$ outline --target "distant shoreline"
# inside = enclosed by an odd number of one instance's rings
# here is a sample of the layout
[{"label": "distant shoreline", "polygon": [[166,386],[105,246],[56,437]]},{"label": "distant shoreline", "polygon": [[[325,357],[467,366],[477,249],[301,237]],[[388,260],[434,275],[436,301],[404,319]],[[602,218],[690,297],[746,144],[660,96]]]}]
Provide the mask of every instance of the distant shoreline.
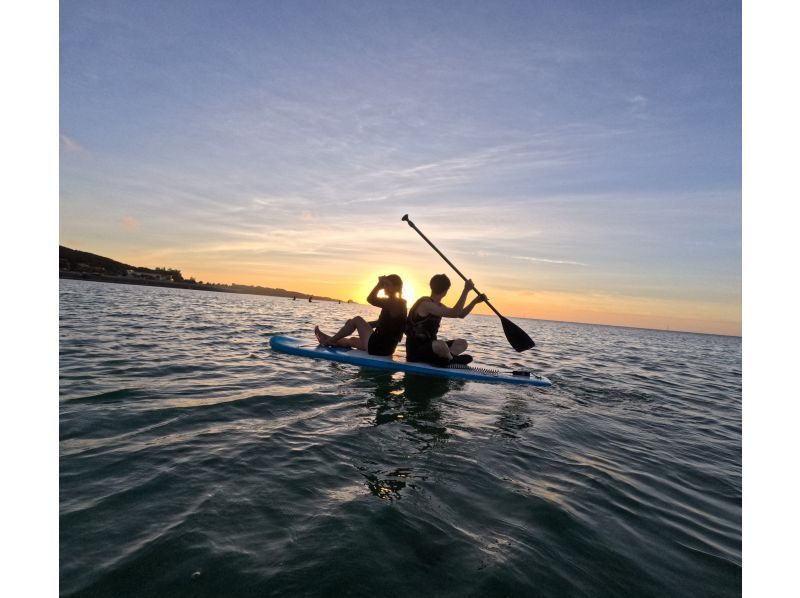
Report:
[{"label": "distant shoreline", "polygon": [[308,300],[311,296],[312,302],[319,301],[342,303],[346,302],[327,297],[319,297],[302,293],[295,293],[278,289],[252,288],[252,290],[240,287],[232,288],[209,284],[203,284],[187,282],[175,282],[151,280],[121,276],[116,276],[81,272],[59,271],[59,279],[81,280],[85,281],[169,288],[238,294],[244,294],[301,299]]},{"label": "distant shoreline", "polygon": [[[67,271],[60,271],[58,278],[98,282],[147,286],[239,294],[247,294],[276,297],[295,298],[305,300],[309,298],[309,294],[299,293],[294,293],[280,289],[270,289],[262,287],[255,287],[249,290],[245,287],[234,288],[222,287],[217,285],[186,282],[168,282],[98,274]],[[578,322],[516,316],[515,319],[595,326],[674,333],[724,337],[741,339],[742,335],[691,331],[675,329],[671,330],[664,329],[589,322]],[[327,297],[319,297],[311,295],[313,301],[320,301],[347,304],[347,302]],[[492,314],[485,314],[475,313],[474,316],[494,318]],[[362,305],[355,302],[350,302],[351,305]]]}]

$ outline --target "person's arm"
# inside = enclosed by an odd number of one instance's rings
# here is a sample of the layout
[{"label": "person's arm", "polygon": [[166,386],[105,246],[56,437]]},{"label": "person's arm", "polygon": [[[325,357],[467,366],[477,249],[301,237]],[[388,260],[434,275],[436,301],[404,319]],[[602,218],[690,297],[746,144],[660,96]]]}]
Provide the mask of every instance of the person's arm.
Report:
[{"label": "person's arm", "polygon": [[474,285],[471,280],[466,280],[461,296],[453,307],[449,307],[429,301],[422,304],[418,309],[422,316],[429,315],[452,318],[458,318],[463,316],[460,315],[464,309],[466,298],[470,290],[474,289]]},{"label": "person's arm", "polygon": [[[468,293],[474,288],[474,284],[471,279],[466,281],[465,282],[464,287],[460,296],[458,300],[455,305],[451,308],[456,314],[460,314],[464,307]],[[453,316],[448,317],[460,317],[457,315]]]},{"label": "person's arm", "polygon": [[484,295],[476,296],[468,306],[464,306],[465,299],[470,290],[474,290],[474,285],[470,279],[465,284],[464,290],[459,300],[453,307],[449,307],[429,301],[424,302],[418,309],[418,313],[423,316],[430,315],[452,318],[463,318],[470,313],[476,304],[489,299]]},{"label": "person's arm", "polygon": [[441,316],[439,317],[458,318],[460,311],[450,307],[430,301],[422,303],[417,309],[417,313],[421,316],[424,317],[428,315]]},{"label": "person's arm", "polygon": [[386,304],[388,298],[380,298],[377,296],[379,291],[384,287],[384,277],[379,277],[378,282],[367,297],[367,302],[376,307],[383,308]]},{"label": "person's arm", "polygon": [[461,312],[458,317],[461,318],[465,318],[472,310],[477,304],[483,302],[488,301],[488,297],[484,294],[480,294],[473,299]]}]

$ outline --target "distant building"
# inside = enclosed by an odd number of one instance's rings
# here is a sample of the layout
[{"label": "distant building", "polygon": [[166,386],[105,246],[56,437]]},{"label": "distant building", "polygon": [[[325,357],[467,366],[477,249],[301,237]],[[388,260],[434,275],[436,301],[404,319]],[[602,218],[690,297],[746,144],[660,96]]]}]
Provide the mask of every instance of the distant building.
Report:
[{"label": "distant building", "polygon": [[146,280],[161,281],[172,281],[172,276],[168,274],[159,274],[155,273],[138,271],[129,269],[127,272],[127,277],[142,279]]}]

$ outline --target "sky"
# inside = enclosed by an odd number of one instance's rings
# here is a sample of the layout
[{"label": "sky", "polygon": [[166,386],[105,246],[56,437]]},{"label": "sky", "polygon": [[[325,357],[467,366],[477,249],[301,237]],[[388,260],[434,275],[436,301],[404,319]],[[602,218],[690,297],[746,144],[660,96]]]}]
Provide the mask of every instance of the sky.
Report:
[{"label": "sky", "polygon": [[410,298],[423,295],[432,274],[444,272],[459,279],[401,219],[405,213],[482,290],[503,315],[741,335],[741,11],[736,2],[248,2],[73,2],[60,3],[60,244],[141,266],[175,267],[201,281],[259,284],[363,302],[378,275],[396,272],[404,278]]}]

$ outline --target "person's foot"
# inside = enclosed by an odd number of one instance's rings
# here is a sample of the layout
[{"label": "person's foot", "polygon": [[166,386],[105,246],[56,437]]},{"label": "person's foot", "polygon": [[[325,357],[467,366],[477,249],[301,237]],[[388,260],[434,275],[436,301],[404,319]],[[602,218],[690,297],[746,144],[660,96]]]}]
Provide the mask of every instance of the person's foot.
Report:
[{"label": "person's foot", "polygon": [[473,361],[473,357],[468,354],[460,354],[458,355],[454,355],[451,360],[451,364],[460,365],[467,365]]},{"label": "person's foot", "polygon": [[325,334],[320,330],[319,326],[315,326],[314,331],[315,336],[321,346],[329,346],[328,342],[331,337]]}]

